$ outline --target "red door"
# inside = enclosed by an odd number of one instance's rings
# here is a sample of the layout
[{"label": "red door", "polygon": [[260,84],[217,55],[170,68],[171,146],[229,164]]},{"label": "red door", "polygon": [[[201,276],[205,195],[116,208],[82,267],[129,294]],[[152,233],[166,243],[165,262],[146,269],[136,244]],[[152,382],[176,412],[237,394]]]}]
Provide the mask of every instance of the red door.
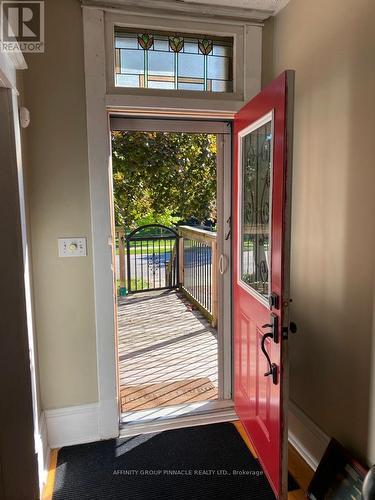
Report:
[{"label": "red door", "polygon": [[234,395],[236,411],[245,428],[277,498],[286,498],[287,488],[287,433],[286,420],[287,398],[287,378],[286,341],[288,330],[289,282],[289,239],[292,131],[292,112],[294,71],[286,71],[275,80],[237,113],[234,122],[234,174],[233,241],[234,337]]}]

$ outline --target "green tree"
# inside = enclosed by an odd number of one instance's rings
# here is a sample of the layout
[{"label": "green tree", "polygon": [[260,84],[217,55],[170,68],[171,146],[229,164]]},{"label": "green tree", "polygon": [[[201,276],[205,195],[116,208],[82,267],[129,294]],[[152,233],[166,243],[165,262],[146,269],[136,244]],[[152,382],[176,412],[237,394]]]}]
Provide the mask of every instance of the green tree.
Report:
[{"label": "green tree", "polygon": [[116,224],[132,228],[147,221],[151,222],[172,223],[195,216],[199,221],[216,218],[216,136],[205,134],[150,132],[121,132],[112,133],[114,202]]}]

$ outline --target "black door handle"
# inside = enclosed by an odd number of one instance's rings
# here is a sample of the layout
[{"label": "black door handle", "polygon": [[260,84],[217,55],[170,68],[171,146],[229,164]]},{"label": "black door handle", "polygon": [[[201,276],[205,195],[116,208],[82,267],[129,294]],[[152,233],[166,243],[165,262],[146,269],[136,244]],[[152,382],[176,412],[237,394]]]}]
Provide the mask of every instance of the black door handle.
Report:
[{"label": "black door handle", "polygon": [[279,342],[279,333],[278,331],[279,319],[277,315],[271,312],[270,317],[270,322],[271,323],[262,325],[262,328],[271,328],[272,332],[272,338],[276,344]]},{"label": "black door handle", "polygon": [[265,342],[267,338],[272,338],[273,340],[273,334],[274,333],[270,332],[263,335],[261,343],[261,349],[263,353],[266,358],[269,365],[269,369],[265,374],[264,372],[264,376],[268,376],[271,375],[272,377],[273,384],[277,385],[277,366],[276,364],[271,362],[270,358],[265,348]]}]

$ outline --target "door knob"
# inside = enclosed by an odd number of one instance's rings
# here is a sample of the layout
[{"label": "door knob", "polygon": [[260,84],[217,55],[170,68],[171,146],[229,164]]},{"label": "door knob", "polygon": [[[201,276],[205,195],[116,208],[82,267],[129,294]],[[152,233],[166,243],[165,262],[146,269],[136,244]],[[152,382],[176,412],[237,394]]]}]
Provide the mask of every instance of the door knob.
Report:
[{"label": "door knob", "polygon": [[267,360],[269,366],[269,370],[263,374],[265,375],[263,376],[270,376],[271,374],[272,378],[273,384],[277,385],[277,372],[278,372],[276,364],[271,362],[270,358],[265,348],[265,342],[267,338],[272,338],[273,340],[273,334],[274,333],[270,332],[263,335],[261,343],[261,349],[263,353]]},{"label": "door knob", "polygon": [[297,326],[295,322],[290,322],[289,328],[290,332],[294,334],[295,333],[297,332]]}]

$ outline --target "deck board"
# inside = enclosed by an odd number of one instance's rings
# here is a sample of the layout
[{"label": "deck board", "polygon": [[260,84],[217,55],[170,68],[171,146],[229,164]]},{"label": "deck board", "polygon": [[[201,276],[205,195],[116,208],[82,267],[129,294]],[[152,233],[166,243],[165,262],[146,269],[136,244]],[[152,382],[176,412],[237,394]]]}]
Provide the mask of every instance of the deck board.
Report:
[{"label": "deck board", "polygon": [[216,399],[218,394],[217,333],[199,311],[193,309],[190,303],[177,291],[166,290],[140,293],[118,298],[118,355],[120,390],[122,412],[211,399]]}]

